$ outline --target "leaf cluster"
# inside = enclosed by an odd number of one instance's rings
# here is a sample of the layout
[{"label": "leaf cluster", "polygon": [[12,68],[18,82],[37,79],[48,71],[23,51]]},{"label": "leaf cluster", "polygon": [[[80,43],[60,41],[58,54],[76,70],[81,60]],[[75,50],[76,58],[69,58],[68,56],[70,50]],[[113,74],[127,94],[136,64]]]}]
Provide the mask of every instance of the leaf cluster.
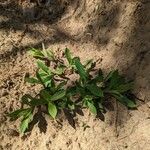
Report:
[{"label": "leaf cluster", "polygon": [[[121,103],[129,108],[135,108],[136,106],[135,101],[129,98],[128,95],[133,88],[133,82],[127,82],[124,77],[120,76],[118,70],[112,71],[107,75],[105,77],[101,69],[96,69],[96,62],[93,62],[93,60],[89,60],[85,63],[81,63],[80,57],[73,57],[69,49],[67,47],[61,56],[54,52],[43,49],[42,51],[37,49],[31,48],[30,53],[36,60],[37,65],[37,69],[35,77],[26,77],[25,81],[32,84],[41,84],[43,88],[39,92],[37,96],[33,97],[27,93],[21,98],[21,102],[24,107],[8,114],[13,119],[21,118],[20,132],[25,132],[28,128],[30,122],[32,121],[34,112],[37,107],[45,106],[48,114],[55,119],[61,110],[68,110],[71,112],[75,111],[76,108],[88,108],[95,116],[99,112],[103,113],[105,109],[105,102],[112,97]],[[72,81],[71,75],[77,76],[76,80]],[[67,83],[71,81],[72,85]]]}]

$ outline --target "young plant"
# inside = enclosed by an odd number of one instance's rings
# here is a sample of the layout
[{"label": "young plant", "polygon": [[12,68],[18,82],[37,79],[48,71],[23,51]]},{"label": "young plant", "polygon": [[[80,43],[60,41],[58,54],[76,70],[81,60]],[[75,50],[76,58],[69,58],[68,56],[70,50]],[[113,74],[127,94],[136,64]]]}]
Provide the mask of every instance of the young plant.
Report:
[{"label": "young plant", "polygon": [[[74,112],[77,107],[82,109],[83,108],[88,108],[92,113],[96,115],[100,112],[102,113],[106,109],[104,104],[108,97],[114,97],[118,101],[129,108],[135,108],[136,104],[134,100],[131,100],[128,96],[130,92],[133,88],[133,82],[128,82],[121,76],[119,74],[117,70],[111,72],[105,77],[103,74],[101,69],[96,69],[96,62],[89,60],[84,64],[82,64],[79,57],[73,57],[70,52],[70,50],[66,48],[64,53],[61,57],[56,53],[46,50],[43,46],[43,51],[38,50],[33,48],[30,51],[33,57],[37,59],[37,69],[35,77],[26,77],[24,81],[34,84],[41,84],[43,88],[39,92],[34,98],[30,94],[26,94],[22,97],[21,102],[25,107],[17,110],[8,114],[12,119],[22,118],[20,126],[20,130],[23,134],[27,130],[30,122],[32,121],[36,108],[43,106],[46,108],[48,114],[54,119],[56,118],[58,113],[62,111],[59,110],[69,110],[69,112]],[[75,82],[74,80],[72,85],[68,84],[68,81],[72,81],[71,80],[70,74],[77,75]]]}]

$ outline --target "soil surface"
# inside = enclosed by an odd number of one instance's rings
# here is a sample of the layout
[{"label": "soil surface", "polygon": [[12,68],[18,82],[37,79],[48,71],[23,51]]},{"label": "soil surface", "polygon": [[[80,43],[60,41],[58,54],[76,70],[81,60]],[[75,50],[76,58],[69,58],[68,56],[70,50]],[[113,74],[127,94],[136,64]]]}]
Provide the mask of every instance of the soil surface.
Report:
[{"label": "soil surface", "polygon": [[[0,150],[150,150],[150,0],[61,0],[47,0],[39,2],[26,0],[0,0]],[[34,74],[36,70],[34,60],[27,54],[27,50],[31,47],[40,48],[43,42],[47,48],[54,50],[58,49],[63,50],[67,46],[76,56],[80,56],[83,61],[90,58],[95,59],[101,59],[100,66],[106,73],[113,69],[117,69],[129,79],[134,79],[135,83],[135,87],[134,94],[145,102],[138,101],[138,106],[137,110],[127,110],[124,106],[114,103],[114,109],[109,111],[105,114],[105,118],[97,119],[86,109],[83,116],[78,115],[76,118],[76,130],[64,119],[58,120],[62,123],[59,124],[49,118],[49,116],[42,114],[37,114],[38,122],[35,118],[35,124],[30,131],[21,136],[18,132],[20,120],[12,121],[5,114],[20,107],[20,97],[26,93],[35,94],[38,90],[39,86],[34,86],[24,83],[24,78],[26,73]],[[84,125],[89,126],[84,131]]]}]

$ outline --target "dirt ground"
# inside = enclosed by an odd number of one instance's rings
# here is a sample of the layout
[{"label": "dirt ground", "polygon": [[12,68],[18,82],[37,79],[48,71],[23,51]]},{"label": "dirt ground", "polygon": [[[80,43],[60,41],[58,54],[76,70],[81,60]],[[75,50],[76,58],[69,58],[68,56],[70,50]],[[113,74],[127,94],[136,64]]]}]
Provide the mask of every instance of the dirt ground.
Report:
[{"label": "dirt ground", "polygon": [[[51,0],[41,3],[38,6],[34,3],[29,3],[25,0],[21,2],[14,0],[0,0],[0,150],[150,150],[150,0],[65,0],[61,1],[55,0]],[[67,46],[76,55],[81,57],[83,60],[91,58],[96,59],[101,59],[100,67],[106,72],[112,69],[117,69],[129,79],[134,79],[135,83],[135,87],[134,94],[145,102],[138,101],[138,106],[137,110],[128,110],[123,106],[119,104],[114,104],[114,110],[108,111],[102,121],[97,119],[87,111],[84,112],[84,116],[76,116],[76,129],[72,128],[65,119],[59,124],[52,120],[46,115],[39,117],[39,121],[34,125],[32,130],[23,136],[18,133],[19,120],[12,122],[5,114],[20,107],[19,98],[26,93],[36,93],[39,87],[29,85],[24,83],[24,77],[26,73],[34,74],[35,70],[35,65],[33,60],[27,53],[28,47],[40,47],[43,42],[47,48],[63,50]],[[90,127],[84,131],[83,127],[84,123]]]}]

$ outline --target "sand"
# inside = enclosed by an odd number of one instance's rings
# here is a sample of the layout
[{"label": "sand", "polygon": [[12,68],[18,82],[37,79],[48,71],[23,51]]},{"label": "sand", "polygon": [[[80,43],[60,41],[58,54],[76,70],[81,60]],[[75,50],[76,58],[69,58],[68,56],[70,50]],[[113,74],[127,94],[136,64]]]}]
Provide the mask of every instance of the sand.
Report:
[{"label": "sand", "polygon": [[[51,1],[50,5],[45,6],[44,4],[37,7],[35,3],[27,3],[27,1],[19,2],[11,0],[0,0],[0,150],[127,150],[150,150],[150,60],[150,0],[79,0]],[[47,48],[54,50],[58,49],[63,50],[67,46],[75,56],[80,56],[83,61],[87,59],[101,59],[100,66],[106,73],[113,69],[117,69],[129,79],[134,79],[135,85],[134,94],[139,98],[145,101],[143,102],[137,101],[138,105],[137,110],[129,110],[123,106],[114,102],[114,109],[106,112],[104,120],[96,119],[88,110],[84,110],[84,116],[76,115],[76,129],[69,125],[66,119],[61,119],[59,124],[51,119],[47,115],[43,114],[39,116],[38,122],[34,125],[32,130],[22,135],[18,132],[20,120],[12,121],[5,114],[20,107],[20,99],[23,94],[28,93],[34,94],[38,91],[39,87],[24,83],[24,77],[26,73],[34,74],[36,69],[34,61],[27,53],[28,47],[41,47],[43,42]],[[84,125],[89,126],[84,131]]]}]

